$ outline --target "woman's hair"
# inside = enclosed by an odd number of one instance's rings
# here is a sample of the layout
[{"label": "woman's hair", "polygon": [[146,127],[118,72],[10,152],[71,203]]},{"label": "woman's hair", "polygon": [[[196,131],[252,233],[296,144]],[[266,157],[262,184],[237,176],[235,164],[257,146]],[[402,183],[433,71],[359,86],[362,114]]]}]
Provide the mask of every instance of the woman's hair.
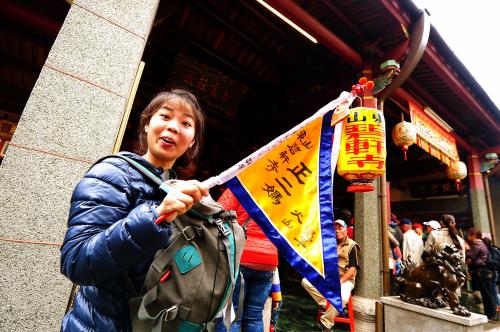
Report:
[{"label": "woman's hair", "polygon": [[443,214],[440,218],[440,220],[445,226],[447,228],[453,243],[459,250],[463,249],[458,239],[456,226],[450,226],[450,223],[455,221],[455,219],[453,215],[447,214]]},{"label": "woman's hair", "polygon": [[187,150],[179,159],[176,165],[180,164],[184,165],[196,160],[201,150],[201,147],[203,143],[205,118],[197,99],[191,92],[181,89],[174,89],[161,92],[154,97],[141,114],[140,119],[138,133],[138,154],[145,154],[148,148],[147,139],[147,134],[144,129],[146,125],[148,125],[153,115],[164,105],[170,101],[177,100],[190,107],[193,111],[195,126],[194,124],[195,132],[194,143],[192,147]]},{"label": "woman's hair", "polygon": [[468,233],[473,234],[475,238],[480,239],[482,239],[482,232],[478,229],[474,228],[471,228]]}]

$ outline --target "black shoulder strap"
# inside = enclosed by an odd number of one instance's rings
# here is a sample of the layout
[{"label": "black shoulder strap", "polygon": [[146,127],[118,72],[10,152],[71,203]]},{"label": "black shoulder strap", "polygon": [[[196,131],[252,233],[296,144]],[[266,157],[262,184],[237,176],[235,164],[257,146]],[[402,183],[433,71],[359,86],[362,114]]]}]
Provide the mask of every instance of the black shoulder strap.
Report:
[{"label": "black shoulder strap", "polygon": [[139,163],[130,158],[127,157],[119,154],[115,154],[114,157],[117,157],[127,161],[130,164],[136,169],[159,186],[163,183],[163,180],[159,177],[154,174],[145,167]]},{"label": "black shoulder strap", "polygon": [[249,216],[244,222],[242,225],[242,227],[246,229],[246,227],[250,222],[250,221],[253,219]]},{"label": "black shoulder strap", "polygon": [[123,155],[117,154],[113,154],[115,155],[109,155],[102,158],[95,162],[94,164],[96,164],[108,158],[114,157],[122,159],[128,162],[128,163],[142,174],[159,186],[159,188],[165,192],[166,193],[168,193],[168,187],[167,187],[162,179],[153,173],[145,167],[139,163],[130,158]]},{"label": "black shoulder strap", "polygon": [[[138,170],[138,171],[158,185],[161,190],[168,194],[169,190],[167,184],[159,177],[154,174],[145,167],[139,163],[125,156],[118,154],[114,154],[116,155],[111,155],[104,157],[100,159],[95,163],[97,163],[107,158],[114,157],[120,158],[126,161],[133,167]],[[204,215],[200,213],[193,208],[186,213],[194,215],[205,220],[211,221],[212,218]]]}]

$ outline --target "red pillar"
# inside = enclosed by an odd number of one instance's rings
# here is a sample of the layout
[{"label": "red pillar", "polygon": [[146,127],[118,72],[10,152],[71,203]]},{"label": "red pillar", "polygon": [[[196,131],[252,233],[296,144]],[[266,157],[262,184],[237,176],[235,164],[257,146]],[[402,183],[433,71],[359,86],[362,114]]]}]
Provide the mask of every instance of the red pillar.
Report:
[{"label": "red pillar", "polygon": [[479,156],[477,150],[473,150],[471,154],[467,156],[467,166],[469,181],[470,190],[484,190],[483,178],[480,169],[480,163]]}]

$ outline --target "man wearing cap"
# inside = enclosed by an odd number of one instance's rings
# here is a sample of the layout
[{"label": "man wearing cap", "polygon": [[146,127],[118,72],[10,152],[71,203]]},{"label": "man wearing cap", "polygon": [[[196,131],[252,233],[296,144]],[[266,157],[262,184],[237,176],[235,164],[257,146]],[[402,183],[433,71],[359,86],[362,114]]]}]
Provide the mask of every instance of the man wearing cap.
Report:
[{"label": "man wearing cap", "polygon": [[405,260],[409,258],[418,265],[422,264],[422,255],[424,247],[423,244],[423,240],[418,235],[412,228],[412,221],[406,217],[401,220],[401,228],[404,234],[403,237],[403,244],[402,248],[403,260]]},{"label": "man wearing cap", "polygon": [[426,241],[431,231],[440,229],[441,227],[440,223],[438,221],[434,220],[429,220],[431,221],[424,222],[423,225],[426,225],[425,230],[422,238],[424,242]]},{"label": "man wearing cap", "polygon": [[[335,222],[335,226],[337,245],[338,260],[341,288],[342,303],[345,308],[355,284],[355,279],[357,271],[360,267],[359,256],[359,247],[357,243],[348,237],[347,232],[347,225],[345,221],[338,219]],[[323,332],[328,332],[333,331],[334,319],[339,314],[335,307],[329,304],[323,296],[307,279],[303,278],[301,283],[305,290],[310,294],[320,307],[325,308],[325,312],[320,316],[320,324]]]},{"label": "man wearing cap", "polygon": [[423,236],[423,225],[419,223],[413,223],[413,229],[417,234],[421,239]]}]

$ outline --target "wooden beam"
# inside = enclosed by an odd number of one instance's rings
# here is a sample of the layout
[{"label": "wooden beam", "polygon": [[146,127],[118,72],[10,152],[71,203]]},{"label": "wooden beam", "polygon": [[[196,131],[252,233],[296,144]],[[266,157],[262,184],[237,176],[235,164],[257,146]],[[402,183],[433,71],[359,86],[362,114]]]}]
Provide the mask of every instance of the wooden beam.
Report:
[{"label": "wooden beam", "polygon": [[10,16],[20,20],[31,24],[45,31],[53,36],[57,36],[61,26],[60,24],[48,18],[30,10],[30,9],[22,6],[16,3],[7,1],[0,1],[0,10]]}]

